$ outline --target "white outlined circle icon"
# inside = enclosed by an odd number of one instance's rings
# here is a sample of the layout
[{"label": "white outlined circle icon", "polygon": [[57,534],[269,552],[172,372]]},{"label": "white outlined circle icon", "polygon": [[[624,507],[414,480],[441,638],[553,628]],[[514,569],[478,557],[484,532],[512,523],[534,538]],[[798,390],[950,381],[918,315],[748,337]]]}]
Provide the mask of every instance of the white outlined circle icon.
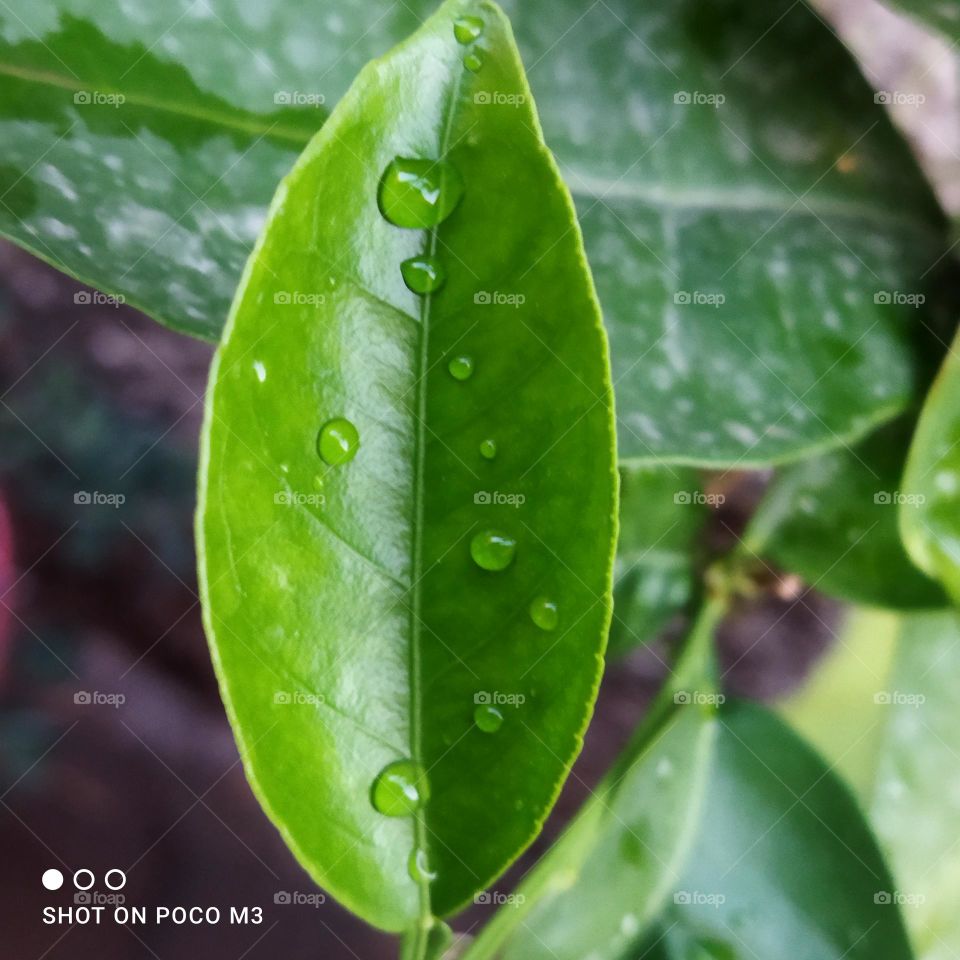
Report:
[{"label": "white outlined circle icon", "polygon": [[[104,879],[104,883],[110,890],[117,891],[121,889],[125,886],[127,878],[123,871],[116,868],[112,868],[106,872]],[[111,883],[111,878],[114,874],[119,878],[116,884]]]},{"label": "white outlined circle icon", "polygon": [[52,868],[45,871],[42,876],[42,884],[47,890],[54,891],[60,889],[64,881],[63,873],[59,869]]},{"label": "white outlined circle icon", "polygon": [[[73,878],[74,885],[78,890],[85,891],[91,889],[95,882],[95,876],[91,870],[85,868],[81,868],[74,873]],[[89,877],[89,881],[84,885],[81,881],[81,876]]]}]

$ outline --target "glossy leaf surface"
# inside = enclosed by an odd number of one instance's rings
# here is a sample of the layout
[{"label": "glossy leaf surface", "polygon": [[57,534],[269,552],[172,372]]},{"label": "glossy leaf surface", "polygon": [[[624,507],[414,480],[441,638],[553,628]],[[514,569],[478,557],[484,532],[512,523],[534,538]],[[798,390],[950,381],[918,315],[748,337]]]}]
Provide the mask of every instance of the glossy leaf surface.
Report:
[{"label": "glossy leaf surface", "polygon": [[[616,510],[612,409],[604,335],[571,204],[543,142],[508,24],[495,5],[451,0],[409,41],[365,69],[279,190],[265,234],[248,266],[214,370],[205,433],[200,521],[201,569],[208,629],[226,703],[256,792],[309,872],[356,913],[387,930],[404,929],[427,909],[446,915],[494,878],[537,832],[577,751],[595,697],[609,617]],[[447,280],[437,293],[421,297],[406,288],[400,264],[425,253],[443,262]],[[378,209],[378,195],[394,221],[427,216],[459,182],[464,189],[448,218],[430,230],[395,227]],[[454,19],[465,14],[483,17],[484,36],[469,47],[454,39]],[[422,803],[414,817],[384,816],[370,802],[372,784],[387,765],[410,759],[415,766],[389,768],[372,795],[391,814]],[[434,883],[407,874],[413,852],[425,852]],[[495,104],[475,95],[489,87],[516,99]],[[484,60],[476,75],[462,63],[471,52]],[[508,302],[489,294],[506,286],[518,295]]]},{"label": "glossy leaf surface", "polygon": [[[576,196],[613,346],[622,457],[746,465],[785,459],[856,437],[905,406],[914,381],[911,339],[919,313],[893,296],[914,294],[941,247],[939,217],[921,176],[840,42],[806,4],[675,0],[657,8],[622,0],[585,7],[577,0],[509,4],[541,105],[546,135]],[[0,8],[0,230],[45,258],[181,329],[215,338],[274,185],[365,60],[383,52],[434,8],[432,0],[323,1],[307,16],[290,0],[257,11],[238,0],[212,0],[201,7],[184,0],[127,13],[92,0],[37,0],[16,14]],[[94,101],[119,93],[127,99],[120,105]],[[498,96],[481,74],[479,94]]]}]

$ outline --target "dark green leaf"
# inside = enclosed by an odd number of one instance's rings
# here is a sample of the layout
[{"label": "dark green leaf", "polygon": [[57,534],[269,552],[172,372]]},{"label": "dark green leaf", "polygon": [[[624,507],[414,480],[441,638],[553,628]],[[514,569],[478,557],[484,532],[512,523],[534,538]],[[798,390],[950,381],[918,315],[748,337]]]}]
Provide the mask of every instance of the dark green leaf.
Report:
[{"label": "dark green leaf", "polygon": [[785,469],[768,494],[756,521],[764,527],[767,555],[786,570],[794,572],[825,593],[862,604],[907,609],[947,606],[948,600],[938,585],[919,572],[908,558],[901,544],[897,522],[898,505],[903,499],[901,477],[915,420],[908,418],[883,429],[855,447],[838,450]]},{"label": "dark green leaf", "polygon": [[[578,750],[596,690],[609,618],[616,503],[612,408],[603,331],[570,201],[543,142],[507,22],[492,4],[451,0],[411,40],[365,69],[278,192],[265,234],[248,266],[213,372],[205,433],[200,515],[201,569],[207,624],[223,691],[255,791],[311,874],[362,917],[386,929],[401,930],[428,907],[440,915],[454,910],[497,875],[535,836]],[[376,205],[381,176],[396,157],[437,159],[427,175],[466,185],[450,218],[432,230],[403,229],[388,223]],[[388,763],[412,757],[425,771],[431,799],[415,817],[384,817],[371,806],[371,784]],[[425,251],[439,258],[448,276],[439,292],[421,299],[404,287],[399,265]],[[466,11],[484,17],[484,36],[470,48],[454,40],[453,18]],[[477,701],[504,699],[500,732],[486,734],[473,722]],[[407,876],[413,850],[425,850],[437,878],[430,891]],[[402,806],[406,795],[382,782],[392,807]],[[463,67],[469,54],[484,58],[479,75]],[[509,102],[486,102],[477,92],[499,90]],[[326,467],[316,453],[319,445],[339,465]],[[497,445],[492,460],[480,452],[491,438]],[[290,694],[293,704],[276,704],[278,690]],[[513,301],[478,294],[507,292]]]}]

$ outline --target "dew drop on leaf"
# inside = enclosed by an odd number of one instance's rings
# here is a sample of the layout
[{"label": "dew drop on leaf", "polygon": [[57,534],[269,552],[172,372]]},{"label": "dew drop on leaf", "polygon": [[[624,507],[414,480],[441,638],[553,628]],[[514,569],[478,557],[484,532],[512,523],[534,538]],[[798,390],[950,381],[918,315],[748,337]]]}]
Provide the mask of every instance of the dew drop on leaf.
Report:
[{"label": "dew drop on leaf", "polygon": [[381,213],[389,222],[401,227],[424,229],[436,226],[448,217],[460,200],[464,188],[462,178],[454,166],[447,160],[396,157],[387,167],[381,179],[378,192],[378,202]]},{"label": "dew drop on leaf", "polygon": [[415,849],[411,852],[408,862],[408,873],[415,883],[429,882],[437,878],[437,873],[430,868],[428,856],[425,850],[421,849]]},{"label": "dew drop on leaf", "polygon": [[463,381],[469,379],[473,372],[474,363],[471,357],[465,355],[461,355],[451,359],[448,364],[448,371],[456,380]]},{"label": "dew drop on leaf", "polygon": [[442,286],[446,278],[445,270],[437,257],[424,255],[411,258],[401,262],[401,273],[405,284],[412,292],[423,295],[435,292]]},{"label": "dew drop on leaf", "polygon": [[503,723],[503,716],[500,710],[489,704],[483,704],[476,707],[474,713],[474,720],[475,724],[480,731],[490,734],[495,733],[499,730]]},{"label": "dew drop on leaf", "polygon": [[529,607],[529,614],[534,624],[543,631],[553,631],[558,623],[558,611],[557,604],[545,596],[539,596],[532,601]]},{"label": "dew drop on leaf", "polygon": [[263,362],[258,360],[253,362],[253,369],[258,381],[261,383],[265,382],[267,375],[267,370]]},{"label": "dew drop on leaf", "polygon": [[323,461],[332,466],[341,465],[351,460],[356,454],[359,447],[359,435],[355,425],[345,418],[334,418],[323,425],[319,433],[317,441],[317,450]]},{"label": "dew drop on leaf", "polygon": [[486,530],[475,534],[470,543],[470,554],[475,563],[484,570],[498,572],[507,568],[513,561],[516,548],[516,540],[499,531],[493,530]]},{"label": "dew drop on leaf", "polygon": [[422,768],[411,760],[399,760],[389,764],[376,776],[371,789],[371,802],[375,809],[385,816],[398,817],[411,816],[427,802],[429,793],[426,775]]},{"label": "dew drop on leaf", "polygon": [[488,460],[491,460],[495,458],[497,453],[497,447],[496,442],[492,439],[484,439],[479,446],[479,451],[482,457]]},{"label": "dew drop on leaf", "polygon": [[465,56],[463,62],[464,66],[471,72],[476,73],[480,70],[483,64],[483,61],[480,55],[476,53],[470,53]]},{"label": "dew drop on leaf", "polygon": [[454,36],[458,42],[465,45],[471,43],[476,40],[482,35],[484,27],[484,23],[481,18],[473,16],[463,16],[454,21]]}]

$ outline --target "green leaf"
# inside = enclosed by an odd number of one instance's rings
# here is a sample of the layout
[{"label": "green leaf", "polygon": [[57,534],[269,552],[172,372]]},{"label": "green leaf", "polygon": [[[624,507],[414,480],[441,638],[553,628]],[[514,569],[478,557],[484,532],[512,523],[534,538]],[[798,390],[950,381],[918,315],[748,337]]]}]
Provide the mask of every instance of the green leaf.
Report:
[{"label": "green leaf", "polygon": [[[919,313],[906,304],[874,302],[879,293],[914,293],[942,248],[940,219],[922,176],[840,42],[806,4],[676,0],[657,7],[620,0],[585,7],[580,0],[514,0],[517,31],[533,72],[546,133],[577,199],[613,345],[622,457],[749,465],[796,457],[858,437],[906,406],[913,384],[912,337]],[[109,4],[34,0],[15,16],[0,6],[0,231],[59,266],[134,303],[170,325],[215,338],[271,190],[322,118],[323,109],[275,110],[274,95],[300,93],[335,102],[361,63],[407,33],[434,0],[325,1],[309,18],[290,0],[251,15],[229,0],[213,0],[174,19],[166,8],[143,9],[134,22]],[[75,92],[122,92],[128,99],[121,107],[73,104]],[[680,294],[726,297],[721,305],[676,302]],[[726,97],[722,105],[683,101],[683,94]],[[496,94],[480,72],[481,93]]]},{"label": "green leaf", "polygon": [[[255,790],[306,869],[352,910],[379,927],[399,931],[430,910],[441,916],[455,910],[504,869],[537,833],[577,752],[595,698],[609,618],[616,508],[612,405],[603,332],[570,200],[543,141],[508,23],[493,4],[451,0],[410,40],[364,70],[278,192],[265,233],[247,268],[213,371],[203,447],[199,536],[207,628],[227,707]],[[381,185],[381,176],[397,157],[437,161],[413,176],[432,178],[441,194],[463,183],[462,197],[447,220],[427,231],[394,227],[378,210],[378,188],[394,219],[424,214],[423,200]],[[383,817],[371,804],[371,785],[388,764],[411,757],[425,772],[430,801],[413,817]],[[404,287],[400,264],[425,252],[437,257],[447,274],[441,290],[422,299]],[[381,781],[382,806],[408,807],[425,784],[413,769],[406,784]],[[470,47],[454,40],[453,19],[467,11],[486,20],[483,37]],[[501,700],[502,730],[485,733],[473,720],[478,701]],[[413,882],[406,866],[415,849],[425,851],[436,882]],[[500,90],[510,102],[485,102],[478,91]],[[512,303],[476,294],[495,290],[515,293]],[[483,57],[479,75],[463,67],[470,55]],[[480,452],[491,438],[497,445],[492,460]],[[286,691],[293,704],[275,704],[277,691]]]},{"label": "green leaf", "polygon": [[884,428],[855,447],[838,450],[786,468],[775,482],[753,521],[765,529],[766,554],[780,566],[799,575],[823,592],[852,602],[882,607],[908,609],[943,607],[949,602],[940,587],[916,569],[903,549],[897,523],[898,505],[904,498],[900,482],[914,421],[911,417]]},{"label": "green leaf", "polygon": [[757,705],[727,704],[721,718],[700,832],[663,923],[672,929],[667,938],[685,947],[675,955],[720,958],[754,956],[772,960],[861,960],[907,960],[912,956],[897,906],[879,901],[894,887],[877,845],[847,788],[810,749],[771,714]]},{"label": "green leaf", "polygon": [[614,613],[608,644],[608,656],[617,657],[652,639],[674,615],[685,607],[692,595],[695,575],[696,541],[708,514],[698,475],[693,469],[637,466],[622,467],[620,490],[620,530],[615,568]]},{"label": "green leaf", "polygon": [[954,0],[887,0],[888,5],[899,10],[932,29],[943,33],[955,40],[960,40],[960,5]]},{"label": "green leaf", "polygon": [[960,334],[951,347],[925,402],[912,443],[903,482],[904,495],[899,514],[901,535],[908,552],[915,563],[930,576],[941,581],[955,600],[960,599],[960,351]]}]

